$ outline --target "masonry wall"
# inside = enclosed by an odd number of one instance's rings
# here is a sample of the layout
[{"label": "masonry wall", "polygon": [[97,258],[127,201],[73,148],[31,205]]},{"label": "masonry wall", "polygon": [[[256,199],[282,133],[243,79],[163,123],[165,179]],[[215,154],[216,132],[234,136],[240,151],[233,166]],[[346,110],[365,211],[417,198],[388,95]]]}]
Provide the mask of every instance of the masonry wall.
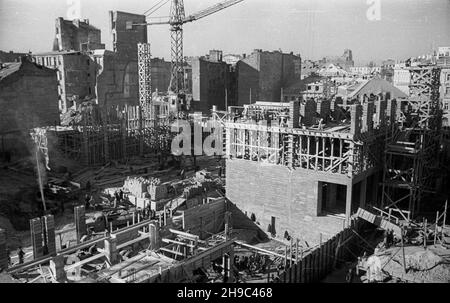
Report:
[{"label": "masonry wall", "polygon": [[296,79],[300,79],[302,73],[298,66],[301,66],[301,58],[292,54],[285,54],[277,51],[273,52],[259,51],[255,51],[249,56],[241,60],[237,63],[238,85],[238,105],[248,104],[250,99],[250,87],[252,91],[252,102],[256,101],[281,102],[281,88],[287,87],[289,83]]},{"label": "masonry wall", "polygon": [[119,54],[123,58],[128,58],[137,61],[137,43],[147,43],[147,26],[135,26],[131,29],[127,29],[126,25],[128,21],[135,23],[145,23],[146,21],[145,15],[141,15],[116,11],[110,11],[110,24],[113,37],[113,50]]},{"label": "masonry wall", "polygon": [[102,106],[112,106],[128,104],[131,105],[138,105],[139,88],[138,81],[138,70],[137,61],[129,60],[120,56],[119,54],[111,52],[106,52],[104,55],[96,59],[97,62],[101,62],[102,65],[98,73],[96,92],[98,100],[98,104]]},{"label": "masonry wall", "polygon": [[59,124],[58,98],[56,72],[52,70],[37,66],[32,63],[22,63],[20,70],[8,76],[0,81],[0,133],[29,129],[34,127]]},{"label": "masonry wall", "polygon": [[205,60],[196,57],[192,62],[192,82],[193,106],[194,110],[208,113],[212,106],[216,105],[219,110],[225,110],[225,91],[228,87],[229,80],[228,79],[228,65],[224,62],[213,62]]},{"label": "masonry wall", "polygon": [[126,29],[126,22],[131,21],[134,23],[145,23],[145,16],[116,11],[110,11],[110,24],[113,37],[113,52],[106,51],[101,54],[94,55],[95,61],[100,65],[98,71],[96,93],[99,105],[113,106],[126,104],[131,105],[138,105],[139,99],[138,57],[137,48],[137,43],[147,43],[147,30],[146,26],[137,26],[130,29]]},{"label": "masonry wall", "polygon": [[59,69],[60,85],[62,105],[62,110],[63,112],[73,105],[73,99],[83,99],[87,97],[95,97],[96,73],[96,67],[95,63],[88,55],[81,53],[76,53],[62,56],[62,65]]},{"label": "masonry wall", "polygon": [[271,221],[271,216],[275,217],[275,230],[277,237],[283,238],[286,230],[292,236],[308,242],[309,245],[319,243],[320,232],[325,240],[343,229],[343,219],[327,216],[317,216],[320,211],[319,202],[319,180],[324,182],[312,173],[307,173],[303,170],[290,170],[285,167],[274,165],[266,165],[251,161],[234,159],[226,161],[226,191],[227,197],[232,202],[249,217],[254,213],[261,229],[266,232]]},{"label": "masonry wall", "polygon": [[65,20],[61,17],[56,19],[55,26],[56,35],[55,36],[55,45],[54,50],[60,50],[58,51],[67,50],[74,50],[79,51],[83,50],[82,48],[82,44],[87,44],[89,49],[96,49],[105,48],[104,44],[101,43],[101,31],[85,22],[76,19],[72,21],[73,20]]},{"label": "masonry wall", "polygon": [[171,71],[171,62],[164,61],[164,59],[156,58],[151,58],[151,80],[152,92],[155,92],[157,90],[160,92],[165,92],[168,88],[170,83]]}]

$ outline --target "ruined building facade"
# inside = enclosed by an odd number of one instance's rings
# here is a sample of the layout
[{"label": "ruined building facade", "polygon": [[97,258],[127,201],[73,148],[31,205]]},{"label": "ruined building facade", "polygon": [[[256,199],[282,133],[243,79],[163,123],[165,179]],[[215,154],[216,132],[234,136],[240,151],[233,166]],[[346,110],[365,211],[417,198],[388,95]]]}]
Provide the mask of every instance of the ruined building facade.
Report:
[{"label": "ruined building facade", "polygon": [[27,132],[31,128],[49,125],[59,125],[57,81],[57,76],[54,70],[37,65],[33,63],[24,57],[18,62],[3,64],[0,67],[0,106],[1,110],[0,125],[0,135],[2,143],[1,150],[6,150],[14,153],[20,140],[18,134]]},{"label": "ruined building facade", "polygon": [[58,82],[59,108],[61,112],[65,112],[76,103],[88,99],[95,98],[98,104],[111,106],[127,104],[138,105],[137,42],[147,43],[147,30],[145,25],[131,29],[126,29],[126,22],[131,21],[135,23],[145,23],[145,16],[115,11],[109,11],[110,27],[113,39],[113,51],[105,50],[105,46],[101,42],[101,31],[89,24],[88,20],[77,20],[69,21],[62,18],[56,19],[55,38],[55,51],[33,55],[33,60],[39,64],[57,70]]},{"label": "ruined building facade", "polygon": [[105,45],[101,43],[101,31],[95,27],[89,24],[89,19],[84,19],[64,20],[61,16],[55,20],[55,38],[53,51],[62,51],[66,50],[85,51],[96,49],[104,49]]}]

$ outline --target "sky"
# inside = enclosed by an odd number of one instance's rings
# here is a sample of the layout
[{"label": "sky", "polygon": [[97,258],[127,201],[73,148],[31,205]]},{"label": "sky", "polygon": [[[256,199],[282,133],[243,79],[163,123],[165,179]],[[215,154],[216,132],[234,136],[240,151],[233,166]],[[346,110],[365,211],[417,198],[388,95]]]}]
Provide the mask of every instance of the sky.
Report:
[{"label": "sky", "polygon": [[[376,62],[386,59],[403,59],[428,53],[440,46],[450,46],[450,0],[244,0],[244,1],[197,21],[184,25],[184,55],[189,56],[198,56],[206,54],[211,49],[220,49],[226,54],[231,53],[236,54],[251,53],[254,49],[291,51],[303,58],[316,60],[326,56],[337,56],[343,54],[345,48],[351,49],[356,64],[365,64],[372,60]],[[57,17],[67,18],[78,13],[75,2],[79,1],[79,8],[80,17],[89,19],[90,23],[102,30],[102,40],[106,45],[107,49],[111,49],[111,34],[109,30],[108,10],[117,10],[141,14],[160,1],[158,0],[0,0],[0,50],[23,52],[42,52],[51,50],[55,33],[54,24]],[[152,51],[152,56],[170,59],[170,34],[168,25],[149,26],[148,36]],[[190,15],[223,0],[184,0],[186,15]],[[154,13],[146,20],[168,19],[170,8],[170,1]]]}]

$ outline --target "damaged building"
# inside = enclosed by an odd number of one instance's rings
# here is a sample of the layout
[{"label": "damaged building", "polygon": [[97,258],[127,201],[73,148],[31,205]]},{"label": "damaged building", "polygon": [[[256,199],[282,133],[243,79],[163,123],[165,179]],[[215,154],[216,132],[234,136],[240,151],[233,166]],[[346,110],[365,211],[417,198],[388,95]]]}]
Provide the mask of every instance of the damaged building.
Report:
[{"label": "damaged building", "polygon": [[2,63],[0,66],[0,100],[1,114],[0,123],[1,151],[9,151],[17,154],[21,154],[21,140],[26,137],[29,129],[42,126],[59,124],[59,115],[57,103],[58,97],[58,85],[56,72],[51,69],[43,67],[31,62],[28,58],[22,57],[20,62],[8,63]]}]

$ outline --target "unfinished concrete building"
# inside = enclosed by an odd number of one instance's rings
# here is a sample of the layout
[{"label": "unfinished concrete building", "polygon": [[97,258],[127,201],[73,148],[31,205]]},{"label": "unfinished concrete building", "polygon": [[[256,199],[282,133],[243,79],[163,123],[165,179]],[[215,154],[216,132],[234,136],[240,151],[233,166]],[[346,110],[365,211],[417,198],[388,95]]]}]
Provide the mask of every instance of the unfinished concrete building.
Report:
[{"label": "unfinished concrete building", "polygon": [[[392,125],[395,118],[395,100],[391,100],[389,95],[381,94],[370,100],[366,96],[362,103],[350,107],[351,122],[328,123],[320,130],[310,117],[316,117],[320,102],[316,102],[312,99],[307,102],[291,101],[288,108],[267,107],[255,105],[253,117],[265,117],[260,113],[267,113],[276,118],[266,122],[257,120],[241,121],[237,120],[226,124],[227,138],[226,158],[227,197],[249,216],[253,214],[262,229],[279,238],[288,235],[302,239],[310,243],[317,243],[320,237],[329,237],[341,230],[349,221],[351,216],[357,209],[377,200],[377,188],[380,177],[383,140],[387,125]],[[298,122],[302,114],[302,125]]]}]

